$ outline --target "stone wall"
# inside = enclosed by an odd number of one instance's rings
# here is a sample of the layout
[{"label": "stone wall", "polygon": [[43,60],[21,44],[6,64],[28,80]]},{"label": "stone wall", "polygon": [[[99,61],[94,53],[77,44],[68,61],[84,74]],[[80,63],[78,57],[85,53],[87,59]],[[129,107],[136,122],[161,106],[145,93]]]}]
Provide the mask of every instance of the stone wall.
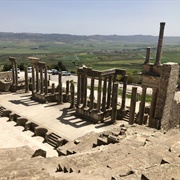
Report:
[{"label": "stone wall", "polygon": [[171,123],[171,114],[173,106],[173,102],[176,88],[177,81],[178,79],[179,67],[177,63],[165,63],[164,65],[163,63],[162,70],[160,76],[159,92],[158,94],[156,106],[155,115],[155,119],[160,120],[158,126],[164,128],[164,129],[168,129],[171,128],[171,124],[178,123],[176,122]]},{"label": "stone wall", "polygon": [[3,80],[8,79],[6,80],[11,79],[12,79],[12,72],[0,72],[0,80]]}]

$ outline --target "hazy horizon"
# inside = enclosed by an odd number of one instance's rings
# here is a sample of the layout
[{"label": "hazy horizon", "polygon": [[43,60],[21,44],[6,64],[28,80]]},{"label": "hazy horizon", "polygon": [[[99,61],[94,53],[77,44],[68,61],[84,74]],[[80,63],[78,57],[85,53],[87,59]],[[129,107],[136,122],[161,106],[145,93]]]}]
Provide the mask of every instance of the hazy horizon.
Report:
[{"label": "hazy horizon", "polygon": [[178,17],[180,17],[180,13],[179,9],[180,5],[180,1],[158,0],[118,0],[65,0],[25,0],[0,0],[0,9],[1,23],[0,32],[27,33],[54,34],[87,35],[85,36],[96,35],[117,35],[121,36],[134,35],[143,35],[158,36],[159,32],[160,22],[166,22],[164,36],[180,36],[180,26],[177,22]]}]

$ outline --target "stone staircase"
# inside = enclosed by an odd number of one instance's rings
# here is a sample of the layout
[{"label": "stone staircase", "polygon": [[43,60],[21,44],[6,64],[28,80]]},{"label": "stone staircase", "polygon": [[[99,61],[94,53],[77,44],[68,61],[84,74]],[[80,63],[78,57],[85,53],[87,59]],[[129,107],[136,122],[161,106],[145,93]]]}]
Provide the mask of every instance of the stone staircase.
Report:
[{"label": "stone staircase", "polygon": [[47,141],[46,142],[50,145],[56,149],[57,148],[60,146],[61,146],[67,143],[68,141],[63,138],[60,136],[54,133],[51,133],[48,137]]},{"label": "stone staircase", "polygon": [[[130,110],[128,110],[127,109],[126,114],[123,119],[125,121],[129,122],[130,112]],[[138,121],[137,120],[137,117],[135,112],[135,117],[134,122]]]}]

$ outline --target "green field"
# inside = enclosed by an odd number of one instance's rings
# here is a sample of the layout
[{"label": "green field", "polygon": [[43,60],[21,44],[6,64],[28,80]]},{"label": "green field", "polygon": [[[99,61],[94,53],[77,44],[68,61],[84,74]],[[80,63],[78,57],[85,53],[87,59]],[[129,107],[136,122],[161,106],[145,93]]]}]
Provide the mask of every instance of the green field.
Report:
[{"label": "green field", "polygon": [[[146,55],[146,49],[147,45],[144,44],[124,44],[120,42],[113,42],[109,41],[103,42],[96,41],[92,42],[86,41],[88,42],[83,41],[71,43],[53,42],[34,42],[26,40],[27,41],[16,41],[18,42],[12,41],[14,42],[2,41],[0,43],[0,65],[1,71],[5,63],[10,63],[8,59],[9,56],[15,56],[19,66],[22,62],[25,65],[31,66],[31,64],[27,57],[32,56],[38,57],[42,59],[42,61],[46,62],[49,69],[51,68],[60,61],[63,63],[68,71],[76,72],[77,68],[83,64],[94,69],[99,70],[103,70],[113,68],[126,69],[128,74],[132,75],[139,74],[142,70],[144,59]],[[180,64],[180,45],[164,45],[161,59],[162,63],[171,62],[176,62]],[[152,47],[151,54],[151,58],[156,58],[156,45],[148,45]],[[151,59],[152,63],[155,61]]]}]

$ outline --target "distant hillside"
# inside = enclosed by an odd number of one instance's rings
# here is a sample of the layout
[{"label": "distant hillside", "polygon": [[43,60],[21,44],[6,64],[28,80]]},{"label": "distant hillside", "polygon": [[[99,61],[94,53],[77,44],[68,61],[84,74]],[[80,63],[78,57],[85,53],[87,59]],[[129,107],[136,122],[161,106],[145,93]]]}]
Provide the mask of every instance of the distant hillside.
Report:
[{"label": "distant hillside", "polygon": [[[108,41],[117,42],[137,44],[157,44],[158,38],[158,36],[142,35],[120,36],[122,35],[100,35],[82,36],[78,35],[62,34],[49,34],[29,33],[8,33],[0,32],[0,40],[7,41],[27,40],[34,42],[53,42],[55,41],[67,43],[77,42],[84,41],[97,41],[104,42]],[[169,44],[180,44],[180,37],[172,37],[168,36],[170,37],[164,37],[164,43]]]}]

